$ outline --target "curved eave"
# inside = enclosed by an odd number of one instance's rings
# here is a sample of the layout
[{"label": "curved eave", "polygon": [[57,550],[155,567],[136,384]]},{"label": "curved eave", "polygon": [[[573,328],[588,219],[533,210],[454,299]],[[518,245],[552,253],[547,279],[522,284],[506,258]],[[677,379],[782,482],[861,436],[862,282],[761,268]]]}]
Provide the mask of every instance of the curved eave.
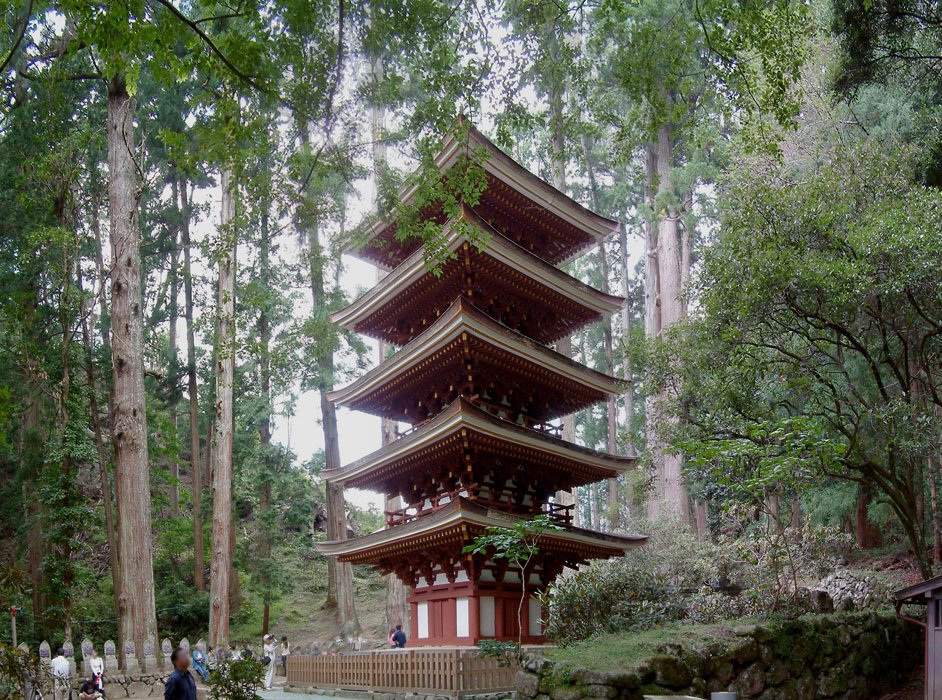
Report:
[{"label": "curved eave", "polygon": [[[364,561],[375,551],[396,547],[421,546],[420,539],[464,527],[466,534],[470,529],[483,530],[488,528],[511,527],[514,523],[527,518],[489,509],[461,499],[457,499],[433,514],[419,518],[403,525],[377,531],[357,538],[316,543],[317,550],[325,555],[338,557],[343,561],[359,559]],[[554,545],[610,550],[609,556],[615,556],[642,545],[647,541],[647,537],[635,535],[618,535],[571,527],[548,532],[541,537],[542,547],[549,549]]]},{"label": "curved eave", "polygon": [[524,445],[542,454],[581,463],[606,473],[599,478],[609,478],[632,468],[636,462],[634,458],[607,454],[576,445],[531,429],[525,428],[495,417],[463,398],[457,398],[451,405],[411,433],[344,467],[323,472],[324,478],[335,483],[360,488],[358,480],[416,451],[431,445],[462,430],[469,430],[497,439]]},{"label": "curved eave", "polygon": [[[503,264],[524,274],[536,283],[560,292],[599,315],[611,314],[620,309],[625,302],[623,298],[600,291],[571,276],[507,239],[485,222],[468,207],[462,207],[461,215],[452,219],[445,225],[444,236],[448,250],[455,254],[469,237],[457,230],[455,224],[460,220],[473,226],[484,235],[486,241],[483,252]],[[395,295],[399,294],[430,273],[423,251],[420,247],[376,285],[362,295],[350,305],[331,314],[332,321],[351,330],[382,308],[383,304]]]},{"label": "curved eave", "polygon": [[602,394],[616,394],[622,391],[622,381],[589,368],[526,337],[490,318],[468,303],[458,298],[435,323],[403,347],[394,355],[347,386],[329,393],[327,398],[340,406],[346,406],[363,398],[393,379],[402,372],[467,333],[503,351],[533,364],[551,369],[556,374]]},{"label": "curved eave", "polygon": [[[487,155],[482,164],[485,171],[548,211],[584,233],[590,238],[559,263],[566,264],[582,256],[590,246],[617,232],[618,222],[593,212],[530,171],[504,152],[469,122],[468,144],[464,144],[450,133],[444,141],[442,148],[436,157],[435,162],[440,172],[446,172],[464,155],[471,156],[479,148],[486,149]],[[398,191],[399,202],[412,202],[420,184],[417,170]],[[366,240],[371,240],[394,222],[387,219],[375,219],[366,232]],[[390,269],[385,265],[379,264],[376,260],[359,254],[363,248],[350,247],[345,251],[384,269]]]}]

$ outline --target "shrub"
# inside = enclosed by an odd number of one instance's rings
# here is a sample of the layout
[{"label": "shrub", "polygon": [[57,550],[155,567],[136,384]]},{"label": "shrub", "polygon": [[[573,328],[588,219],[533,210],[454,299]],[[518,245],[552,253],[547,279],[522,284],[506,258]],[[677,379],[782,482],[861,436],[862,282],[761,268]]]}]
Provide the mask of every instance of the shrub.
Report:
[{"label": "shrub", "polygon": [[261,684],[266,671],[266,666],[259,661],[247,658],[236,660],[222,661],[211,671],[209,679],[209,693],[211,700],[262,700],[256,691]]},{"label": "shrub", "polygon": [[28,687],[34,683],[46,684],[46,679],[40,667],[38,658],[10,645],[0,644],[0,700],[22,700]]},{"label": "shrub", "polygon": [[585,570],[560,578],[552,585],[550,595],[550,612],[547,633],[557,643],[564,644],[604,633],[649,628],[666,621],[678,619],[683,616],[683,607],[667,577],[641,568],[631,559],[592,565]]},{"label": "shrub", "polygon": [[[650,533],[648,543],[616,560],[594,563],[585,569],[562,576],[549,588],[549,619],[546,633],[561,645],[601,634],[648,629],[670,621],[684,619],[699,623],[772,614],[799,614],[807,610],[808,601],[800,596],[803,586],[816,582],[833,568],[836,556],[847,547],[847,537],[830,528],[770,528],[761,521],[740,522],[734,537],[723,536],[718,543],[699,541],[689,528],[676,524],[650,523],[641,528]],[[734,511],[726,517],[737,517]]]}]

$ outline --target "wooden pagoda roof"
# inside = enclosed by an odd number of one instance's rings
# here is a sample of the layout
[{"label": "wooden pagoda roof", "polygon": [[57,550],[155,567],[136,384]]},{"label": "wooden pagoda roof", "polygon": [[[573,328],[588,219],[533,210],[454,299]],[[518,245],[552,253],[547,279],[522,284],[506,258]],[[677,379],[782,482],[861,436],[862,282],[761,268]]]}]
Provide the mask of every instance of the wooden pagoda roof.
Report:
[{"label": "wooden pagoda roof", "polygon": [[[454,255],[437,270],[430,269],[420,247],[380,282],[350,305],[332,314],[332,321],[355,331],[397,345],[405,344],[432,323],[455,298],[462,295],[473,304],[501,322],[540,342],[552,343],[585,325],[619,309],[625,299],[596,290],[525,250],[498,233],[469,207],[464,206],[460,215],[447,222],[443,233],[447,249]],[[474,227],[476,234],[470,236],[465,226]],[[483,240],[482,249],[475,244]]]},{"label": "wooden pagoda roof", "polygon": [[544,422],[578,411],[623,390],[620,380],[591,369],[497,322],[460,297],[430,326],[390,358],[345,387],[331,392],[328,398],[339,405],[415,425],[436,414],[460,395],[493,404],[515,422],[520,419],[529,424]]},{"label": "wooden pagoda roof", "polygon": [[[338,557],[339,561],[374,565],[387,570],[397,568],[387,563],[393,560],[401,560],[416,555],[425,555],[429,550],[452,549],[457,559],[463,557],[461,549],[489,528],[508,527],[523,517],[492,509],[459,497],[433,513],[398,526],[381,530],[352,539],[329,541],[315,544],[322,554]],[[550,531],[541,536],[540,545],[541,552],[564,555],[572,566],[590,559],[609,558],[622,555],[628,550],[643,544],[647,538],[643,536],[609,534],[569,526],[557,531]]]},{"label": "wooden pagoda roof", "polygon": [[[616,232],[617,222],[592,212],[528,170],[505,153],[473,126],[468,125],[467,139],[451,134],[446,139],[434,163],[443,174],[466,156],[471,157],[483,149],[485,156],[482,164],[487,176],[487,186],[475,208],[479,215],[502,234],[528,251],[554,265],[569,262],[584,253],[586,249]],[[394,268],[422,246],[417,238],[398,240],[395,220],[381,220],[374,223],[367,232],[367,243],[363,248],[351,252],[385,269]],[[418,178],[413,175],[399,191],[399,201],[410,202],[415,196]],[[441,212],[429,212],[429,218],[437,218]]]},{"label": "wooden pagoda roof", "polygon": [[[542,474],[551,492],[614,477],[634,466],[635,458],[607,454],[567,442],[541,431],[526,428],[501,419],[475,405],[463,397],[459,397],[444,410],[409,434],[344,467],[325,471],[323,477],[346,487],[370,489],[387,493],[395,491],[391,486],[410,473],[431,471],[437,463],[456,471],[464,468],[465,450],[472,449],[479,460],[483,454],[491,455],[522,468],[528,467]],[[481,467],[490,471],[490,460]]]}]

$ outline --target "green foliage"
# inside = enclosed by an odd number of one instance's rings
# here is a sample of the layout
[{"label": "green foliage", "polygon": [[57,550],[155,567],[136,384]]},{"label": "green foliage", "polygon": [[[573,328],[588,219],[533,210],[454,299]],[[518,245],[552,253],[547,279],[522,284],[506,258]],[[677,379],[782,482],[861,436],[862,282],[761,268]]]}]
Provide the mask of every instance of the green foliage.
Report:
[{"label": "green foliage", "polygon": [[483,639],[478,642],[478,647],[480,655],[484,657],[489,657],[498,659],[500,665],[506,667],[512,666],[521,659],[521,647],[518,642],[510,641],[504,641],[489,639]]},{"label": "green foliage", "polygon": [[708,254],[697,287],[702,303],[702,316],[676,332],[656,352],[651,375],[676,387],[685,420],[672,440],[692,455],[692,468],[697,477],[720,484],[736,496],[761,502],[767,493],[816,485],[829,478],[863,479],[876,485],[899,519],[925,572],[929,570],[914,505],[920,485],[912,479],[916,468],[937,445],[938,423],[936,408],[940,377],[935,360],[940,340],[934,319],[942,308],[942,236],[942,200],[938,192],[912,184],[910,164],[864,147],[842,154],[842,159],[807,177],[780,170],[758,179],[751,173],[729,189],[721,238]]},{"label": "green foliage", "polygon": [[208,627],[209,593],[197,591],[192,587],[173,577],[160,578],[155,599],[159,627],[162,635],[174,639],[188,638],[197,639],[203,636]]},{"label": "green foliage", "polygon": [[209,695],[212,700],[262,700],[257,692],[264,678],[266,666],[255,659],[243,658],[242,659],[221,661],[211,670],[209,680]]},{"label": "green foliage", "polygon": [[0,644],[0,700],[22,700],[27,688],[41,682],[44,677],[44,673],[40,666],[39,655],[31,655],[15,647],[5,644]]},{"label": "green foliage", "polygon": [[469,554],[487,554],[496,559],[505,559],[515,566],[524,567],[539,551],[539,541],[546,534],[563,529],[549,516],[542,515],[527,519],[518,519],[508,527],[489,527],[485,533],[476,537],[472,543],[464,547],[463,552]]},{"label": "green foliage", "polygon": [[803,529],[781,528],[773,520],[752,518],[750,510],[742,508],[727,515],[723,527],[728,533],[715,542],[699,540],[686,526],[646,522],[641,528],[650,535],[645,547],[629,551],[622,559],[595,563],[575,573],[557,579],[549,590],[550,615],[546,633],[556,642],[563,645],[604,634],[646,630],[684,619],[694,623],[707,623],[725,619],[805,612],[807,604],[801,590],[833,570],[835,558],[848,546],[847,537],[834,530],[808,527]]}]

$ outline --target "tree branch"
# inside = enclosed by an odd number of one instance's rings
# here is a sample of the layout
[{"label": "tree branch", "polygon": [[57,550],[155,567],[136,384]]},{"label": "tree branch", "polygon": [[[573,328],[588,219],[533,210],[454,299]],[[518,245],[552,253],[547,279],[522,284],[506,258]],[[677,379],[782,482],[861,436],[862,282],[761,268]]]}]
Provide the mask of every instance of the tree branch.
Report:
[{"label": "tree branch", "polygon": [[152,0],[165,8],[182,23],[193,31],[210,50],[228,69],[234,75],[242,81],[259,91],[266,94],[271,93],[270,89],[256,81],[253,77],[244,72],[234,65],[230,59],[221,51],[210,36],[199,26],[198,21],[192,20],[181,11],[169,0]]}]

